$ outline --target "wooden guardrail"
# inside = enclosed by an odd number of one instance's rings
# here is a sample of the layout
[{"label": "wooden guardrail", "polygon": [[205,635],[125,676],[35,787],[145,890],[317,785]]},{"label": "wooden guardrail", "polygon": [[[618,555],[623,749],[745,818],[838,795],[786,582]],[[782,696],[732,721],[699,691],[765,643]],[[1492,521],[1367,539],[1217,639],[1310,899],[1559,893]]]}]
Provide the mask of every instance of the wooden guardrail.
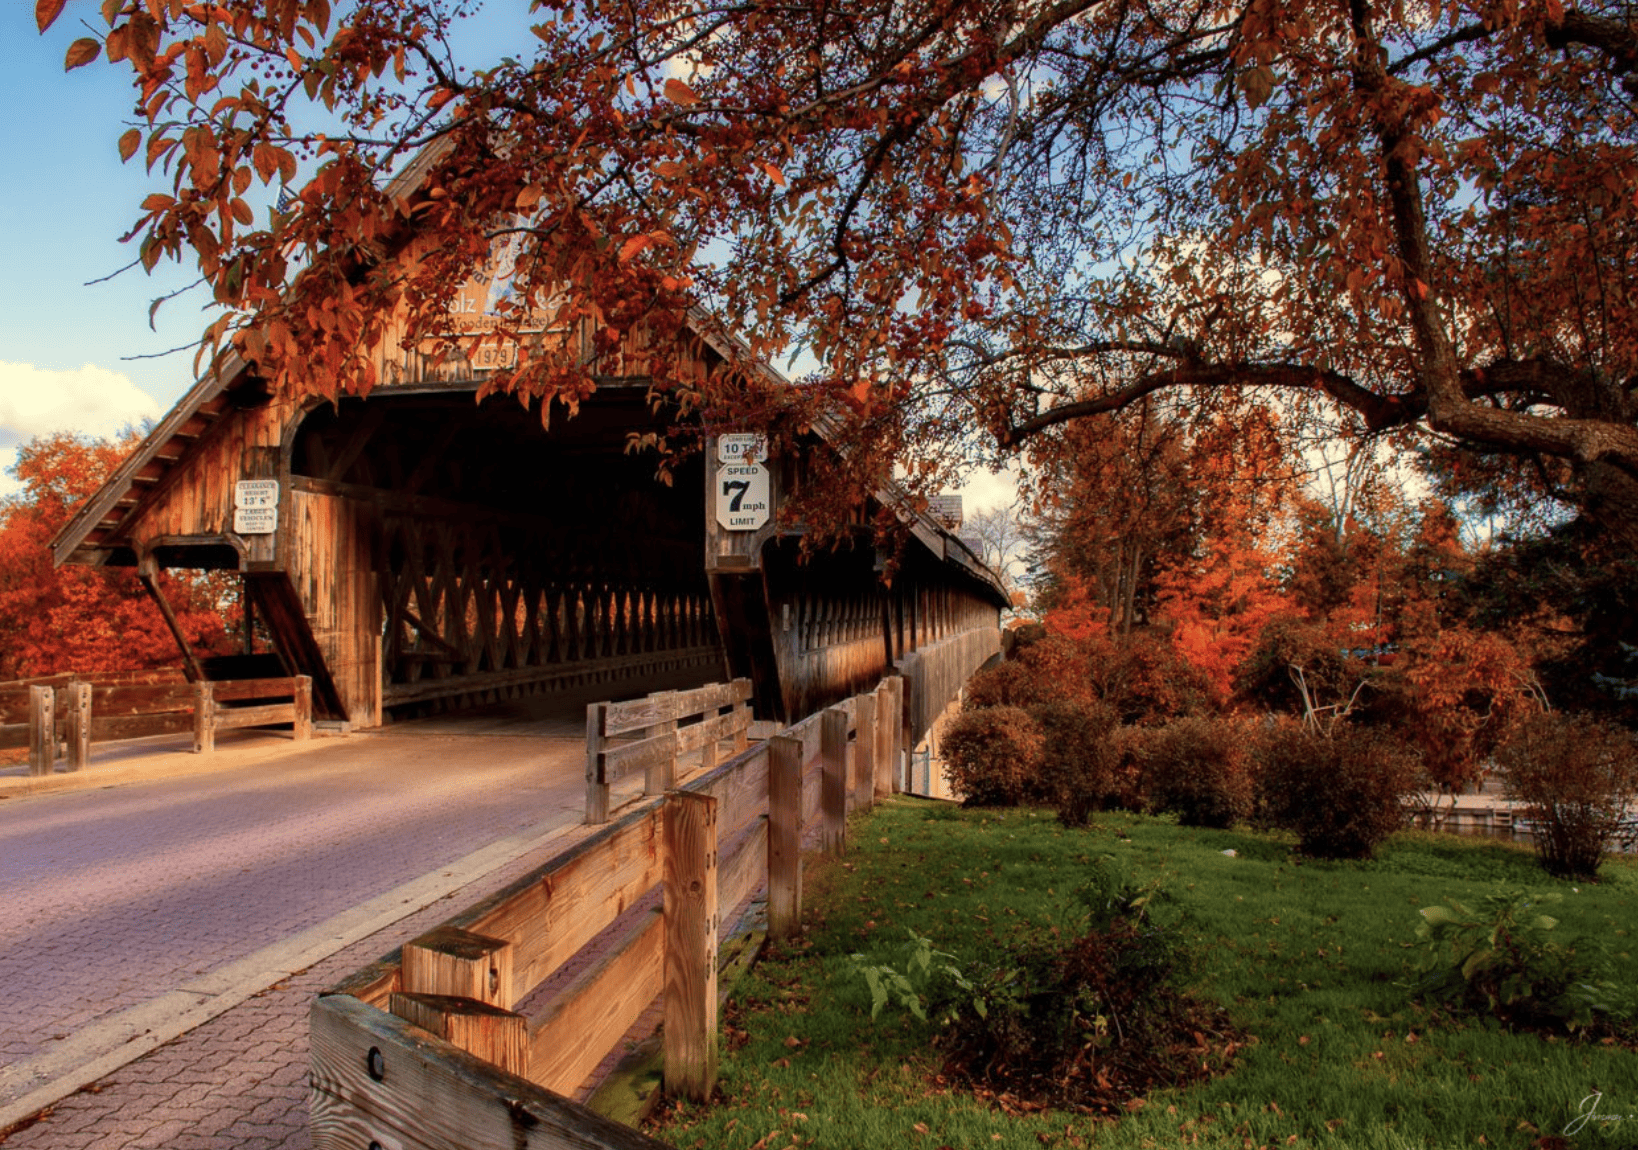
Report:
[{"label": "wooden guardrail", "polygon": [[752,681],[740,678],[726,684],[712,684],[691,690],[659,692],[631,702],[590,704],[587,709],[587,782],[586,823],[597,824],[610,819],[612,787],[641,770],[645,776],[643,797],[655,796],[675,786],[681,761],[688,756],[696,769],[710,770],[715,764],[723,741],[731,741],[734,754],[746,748],[751,719]]},{"label": "wooden guardrail", "polygon": [[912,745],[925,737],[939,716],[978,669],[1001,652],[1001,634],[999,628],[987,626],[971,629],[909,653],[898,662],[896,670],[907,682],[906,720]]},{"label": "wooden guardrail", "polygon": [[716,1071],[719,954],[725,941],[750,929],[733,913],[766,891],[766,935],[781,938],[800,927],[803,836],[830,850],[843,850],[847,814],[890,788],[903,703],[902,683],[890,678],[873,691],[821,712],[603,823],[565,829],[566,849],[530,875],[449,920],[320,996],[312,1007],[311,1133],[316,1150],[398,1145],[426,1150],[472,1150],[491,1147],[664,1148],[664,1144],[600,1116],[601,1098],[581,1107],[564,1096],[575,1093],[658,997],[662,1001],[664,1077],[667,1093],[701,1098],[711,1094]]},{"label": "wooden guardrail", "polygon": [[311,680],[308,676],[189,683],[159,672],[155,681],[128,675],[81,679],[65,676],[0,688],[0,749],[29,746],[30,775],[50,775],[59,752],[65,754],[69,771],[85,768],[91,743],[193,731],[195,752],[210,752],[219,731],[291,722],[296,740],[309,738],[312,730]]}]

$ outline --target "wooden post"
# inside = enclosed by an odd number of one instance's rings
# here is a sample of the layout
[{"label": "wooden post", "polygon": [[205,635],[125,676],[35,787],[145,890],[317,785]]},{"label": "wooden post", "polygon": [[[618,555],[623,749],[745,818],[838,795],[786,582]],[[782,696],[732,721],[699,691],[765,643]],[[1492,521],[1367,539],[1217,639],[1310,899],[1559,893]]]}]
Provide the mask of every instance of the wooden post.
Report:
[{"label": "wooden post", "polygon": [[214,683],[201,680],[193,683],[194,697],[194,753],[208,753],[214,751],[215,722]]},{"label": "wooden post", "polygon": [[876,701],[873,693],[866,693],[855,697],[855,755],[853,791],[856,806],[867,807],[873,803],[875,773],[876,721]]},{"label": "wooden post", "polygon": [[823,847],[828,852],[839,854],[845,849],[845,836],[848,790],[847,767],[848,715],[842,708],[833,707],[826,710],[821,716],[821,816]]},{"label": "wooden post", "polygon": [[51,686],[31,686],[29,690],[30,696],[30,748],[29,757],[30,775],[42,776],[51,774],[54,768],[57,743],[55,719],[55,692]]},{"label": "wooden post", "polygon": [[299,741],[311,738],[313,729],[312,720],[312,680],[310,676],[300,675],[295,677],[295,686],[293,698],[294,715],[293,738]]},{"label": "wooden post", "polygon": [[714,1088],[717,1066],[717,800],[709,795],[673,791],[667,798],[664,811],[665,848],[663,894],[665,928],[665,973],[663,1038],[665,1089],[669,1095],[706,1101]]},{"label": "wooden post", "polygon": [[609,817],[610,787],[602,778],[600,756],[604,746],[608,703],[594,703],[587,706],[586,732],[587,762],[586,772],[587,790],[585,823],[594,825],[608,822]]},{"label": "wooden post", "polygon": [[139,579],[160,610],[162,616],[178,645],[183,661],[185,677],[193,682],[203,681],[204,675],[171,606],[161,590],[158,580],[159,570],[155,556],[148,554],[142,556],[138,565]]},{"label": "wooden post", "polygon": [[[644,795],[649,796],[661,794],[674,787],[677,771],[677,752],[674,741],[671,753],[663,763],[658,763],[645,770]],[[644,729],[644,737],[648,738],[670,734],[674,737],[679,725],[674,714],[670,719]],[[649,698],[655,705],[664,709],[661,713],[671,713],[670,705],[677,691],[667,691],[650,694]]]},{"label": "wooden post", "polygon": [[92,712],[92,684],[78,681],[69,684],[66,690],[67,750],[67,770],[72,771],[81,770],[88,766]]},{"label": "wooden post", "polygon": [[470,999],[505,1009],[510,1007],[512,976],[512,944],[506,940],[482,935],[454,926],[439,926],[404,945],[402,952],[401,975],[404,993],[453,996]]},{"label": "wooden post", "polygon": [[528,1069],[528,1021],[523,1015],[464,997],[394,992],[388,1001],[392,1013],[463,1050],[512,1074],[526,1077]]},{"label": "wooden post", "polygon": [[895,792],[892,755],[893,733],[899,722],[893,711],[891,686],[884,679],[873,693],[876,703],[875,740],[873,750],[875,769],[873,784],[873,797],[877,801],[890,797]]},{"label": "wooden post", "polygon": [[790,937],[800,932],[802,875],[801,868],[803,741],[785,736],[776,736],[769,741],[768,774],[769,814],[767,852],[768,878],[768,938],[777,940]]}]

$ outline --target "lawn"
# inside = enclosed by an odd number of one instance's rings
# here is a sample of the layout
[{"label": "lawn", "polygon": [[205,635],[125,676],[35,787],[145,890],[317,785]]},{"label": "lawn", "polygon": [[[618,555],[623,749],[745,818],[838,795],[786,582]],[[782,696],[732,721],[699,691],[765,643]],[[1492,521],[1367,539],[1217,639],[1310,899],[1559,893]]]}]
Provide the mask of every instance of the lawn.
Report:
[{"label": "lawn", "polygon": [[[1638,978],[1631,931],[1638,925],[1638,867],[1626,859],[1606,863],[1600,884],[1560,883],[1544,875],[1524,848],[1485,840],[1419,833],[1397,835],[1368,863],[1315,862],[1294,857],[1291,839],[1272,833],[1183,829],[1166,819],[1106,813],[1091,830],[1065,830],[1049,812],[974,810],[901,797],[853,823],[846,859],[809,866],[805,936],[766,955],[742,989],[728,1019],[721,1064],[721,1096],[712,1107],[669,1106],[657,1117],[655,1133],[683,1149],[780,1150],[792,1146],[861,1150],[876,1147],[1204,1146],[1467,1147],[1638,1146],[1638,1053],[1612,1044],[1550,1040],[1424,1008],[1408,992],[1419,907],[1452,898],[1471,903],[1496,890],[1557,892],[1560,932],[1605,937],[1624,979]],[[1170,896],[1160,912],[1181,921],[1197,960],[1188,978],[1197,995],[1222,1005],[1249,1038],[1224,1074],[1190,1088],[1150,1093],[1117,1121],[982,1102],[946,1083],[935,1029],[893,1010],[871,1021],[869,992],[849,955],[889,962],[913,929],[964,963],[979,965],[1025,933],[1072,924],[1074,893],[1098,856],[1110,856],[1140,880],[1159,879]],[[1585,1100],[1597,1092],[1600,1118],[1563,1137]]]}]

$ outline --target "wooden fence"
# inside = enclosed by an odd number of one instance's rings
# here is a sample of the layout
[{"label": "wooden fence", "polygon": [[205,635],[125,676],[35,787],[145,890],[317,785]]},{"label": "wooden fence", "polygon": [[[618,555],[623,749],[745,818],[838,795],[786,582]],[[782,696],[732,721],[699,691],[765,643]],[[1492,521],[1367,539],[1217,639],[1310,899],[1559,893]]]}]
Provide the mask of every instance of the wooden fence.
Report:
[{"label": "wooden fence", "polygon": [[59,754],[65,755],[70,772],[85,768],[91,743],[192,731],[195,752],[211,752],[218,731],[291,722],[296,740],[308,738],[312,731],[311,680],[308,676],[188,683],[173,671],[79,679],[66,675],[0,687],[0,750],[29,746],[30,775],[50,775]]},{"label": "wooden fence", "polygon": [[746,749],[752,716],[749,705],[753,687],[749,679],[737,679],[727,684],[712,684],[692,690],[660,692],[631,702],[591,704],[587,712],[587,784],[586,823],[604,823],[610,818],[612,789],[623,779],[642,771],[645,777],[642,797],[651,797],[673,788],[686,759],[696,769],[708,770],[715,766],[723,741],[731,741],[734,754]]},{"label": "wooden fence", "polygon": [[[659,1148],[665,1145],[607,1118],[569,1099],[658,997],[662,1001],[664,1080],[669,1094],[708,1098],[716,1074],[719,954],[725,940],[743,935],[752,916],[733,917],[766,891],[766,933],[775,939],[799,929],[802,900],[802,846],[805,835],[828,850],[843,850],[847,813],[890,791],[904,699],[902,681],[889,678],[879,688],[815,715],[603,823],[565,832],[577,841],[537,871],[420,937],[318,998],[312,1009],[311,1133],[316,1150],[399,1146],[430,1150],[591,1147]],[[643,732],[674,720],[662,717],[680,703],[651,700],[626,714]],[[609,737],[609,711],[602,711],[597,738]]]}]

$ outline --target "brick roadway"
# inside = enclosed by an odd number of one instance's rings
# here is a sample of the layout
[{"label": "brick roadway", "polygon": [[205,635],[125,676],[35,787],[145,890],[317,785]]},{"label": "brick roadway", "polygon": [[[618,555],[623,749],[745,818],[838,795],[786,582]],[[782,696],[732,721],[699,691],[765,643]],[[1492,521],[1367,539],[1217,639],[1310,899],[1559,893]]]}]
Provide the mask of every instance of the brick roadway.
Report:
[{"label": "brick roadway", "polygon": [[559,848],[548,846],[521,856],[494,873],[268,990],[56,1104],[42,1119],[0,1138],[6,1150],[228,1150],[309,1150],[307,1083],[308,1012],[315,994],[449,916],[454,909],[469,904],[544,863]]},{"label": "brick roadway", "polygon": [[[0,1068],[44,1054],[61,1038],[277,942],[506,836],[575,820],[581,796],[584,745],[575,740],[414,734],[405,729],[259,754],[249,752],[250,764],[206,775],[19,799],[0,804]],[[314,991],[452,912],[447,900],[224,1014],[100,1083],[101,1093],[74,1095],[42,1122],[10,1136],[5,1145],[183,1146],[208,1126],[215,1145],[305,1145],[306,1006]],[[545,859],[527,856],[478,882],[487,890]],[[468,887],[452,905],[462,905],[483,893]],[[247,1141],[248,1122],[262,1141]]]}]

